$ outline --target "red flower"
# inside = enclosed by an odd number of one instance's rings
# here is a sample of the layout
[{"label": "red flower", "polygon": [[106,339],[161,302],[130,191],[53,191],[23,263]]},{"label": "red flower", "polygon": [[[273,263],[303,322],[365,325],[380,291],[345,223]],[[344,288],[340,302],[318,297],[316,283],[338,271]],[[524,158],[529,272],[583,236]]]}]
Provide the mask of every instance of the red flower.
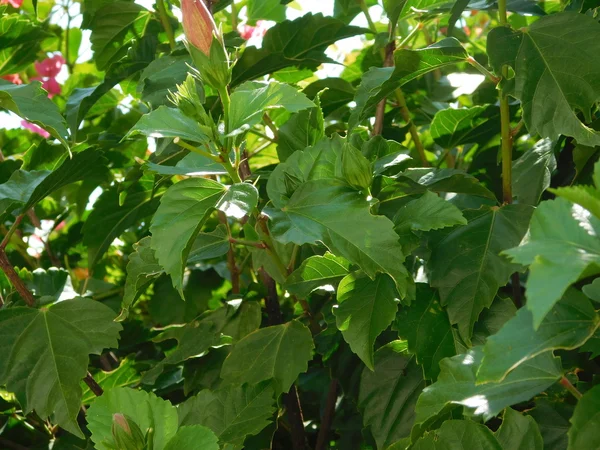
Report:
[{"label": "red flower", "polygon": [[50,134],[46,131],[38,126],[29,122],[22,120],[21,123],[22,126],[39,135],[47,139],[48,138],[50,137]]},{"label": "red flower", "polygon": [[249,40],[252,36],[254,32],[256,27],[250,26],[245,24],[241,24],[238,28],[240,35],[244,40]]},{"label": "red flower", "polygon": [[1,78],[10,82],[14,84],[19,85],[23,84],[19,74],[8,74],[10,75],[5,75],[1,77],[0,78]]},{"label": "red flower", "polygon": [[35,62],[35,68],[38,73],[40,77],[56,77],[59,73],[62,67],[65,63],[65,59],[60,55],[55,55],[40,62]]},{"label": "red flower", "polygon": [[263,37],[268,29],[265,21],[258,20],[256,26],[252,26],[245,24],[238,26],[238,31],[240,35],[244,40],[248,40],[253,37]]},{"label": "red flower", "polygon": [[0,4],[9,4],[15,8],[19,8],[22,6],[23,0],[0,0]]},{"label": "red flower", "polygon": [[182,18],[184,33],[188,42],[208,56],[209,55],[214,33],[218,32],[217,28],[211,14],[202,0],[181,0],[181,6]]},{"label": "red flower", "polygon": [[50,98],[61,93],[61,87],[57,81],[54,77],[48,78],[35,77],[30,80],[35,81],[42,81],[42,86],[48,93],[48,97]]}]

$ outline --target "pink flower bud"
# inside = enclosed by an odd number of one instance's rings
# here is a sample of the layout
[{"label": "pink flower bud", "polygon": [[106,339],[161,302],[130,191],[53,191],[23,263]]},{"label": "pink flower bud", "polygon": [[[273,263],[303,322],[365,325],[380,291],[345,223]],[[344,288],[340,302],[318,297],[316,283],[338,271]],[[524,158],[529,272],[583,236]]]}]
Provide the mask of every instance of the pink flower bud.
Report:
[{"label": "pink flower bud", "polygon": [[113,413],[113,422],[126,432],[127,434],[131,434],[131,430],[127,420],[124,415],[119,413],[115,413],[114,415]]},{"label": "pink flower bud", "polygon": [[217,33],[217,28],[210,12],[202,0],[181,0],[181,7],[184,32],[188,42],[208,56],[210,53],[210,49],[213,39],[213,33]]}]

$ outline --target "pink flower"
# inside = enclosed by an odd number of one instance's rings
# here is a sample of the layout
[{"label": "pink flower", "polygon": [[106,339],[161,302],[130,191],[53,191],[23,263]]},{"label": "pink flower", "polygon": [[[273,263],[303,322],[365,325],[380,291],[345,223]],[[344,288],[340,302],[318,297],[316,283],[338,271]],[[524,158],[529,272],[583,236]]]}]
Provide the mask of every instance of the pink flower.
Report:
[{"label": "pink flower", "polygon": [[8,74],[10,75],[5,75],[1,77],[0,78],[1,78],[10,82],[17,85],[21,85],[23,83],[19,75],[20,74]]},{"label": "pink flower", "polygon": [[214,33],[219,33],[211,14],[202,0],[181,0],[181,6],[182,18],[184,33],[189,43],[201,51],[208,56],[209,55]]},{"label": "pink flower", "polygon": [[48,132],[36,125],[26,121],[27,120],[22,120],[21,123],[22,126],[39,135],[45,138],[46,139],[50,137],[50,135]]},{"label": "pink flower", "polygon": [[22,6],[23,0],[0,0],[0,4],[9,4],[15,8],[19,8]]},{"label": "pink flower", "polygon": [[243,40],[248,40],[252,37],[256,27],[251,26],[249,25],[243,24],[238,27],[238,30]]},{"label": "pink flower", "polygon": [[54,77],[48,78],[35,77],[30,80],[35,81],[42,81],[42,86],[48,93],[48,97],[51,98],[55,95],[61,94],[61,87],[57,81]]},{"label": "pink flower", "polygon": [[256,26],[252,26],[245,24],[243,24],[238,27],[238,31],[244,40],[248,40],[253,37],[263,37],[267,31],[268,27],[266,22],[261,20],[257,20]]},{"label": "pink flower", "polygon": [[38,73],[40,77],[48,77],[52,78],[58,75],[62,67],[65,63],[65,59],[59,54],[58,54],[44,60],[40,62],[35,62],[35,68]]}]

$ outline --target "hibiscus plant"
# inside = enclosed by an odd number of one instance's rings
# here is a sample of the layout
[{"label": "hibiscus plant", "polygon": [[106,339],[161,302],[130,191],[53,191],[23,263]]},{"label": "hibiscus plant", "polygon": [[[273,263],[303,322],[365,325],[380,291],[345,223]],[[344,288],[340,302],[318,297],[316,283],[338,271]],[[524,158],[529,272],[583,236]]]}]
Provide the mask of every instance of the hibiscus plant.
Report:
[{"label": "hibiscus plant", "polygon": [[201,450],[324,449],[423,450],[584,450],[600,448],[600,141],[600,2],[596,0],[147,0],[0,0],[0,449]]}]

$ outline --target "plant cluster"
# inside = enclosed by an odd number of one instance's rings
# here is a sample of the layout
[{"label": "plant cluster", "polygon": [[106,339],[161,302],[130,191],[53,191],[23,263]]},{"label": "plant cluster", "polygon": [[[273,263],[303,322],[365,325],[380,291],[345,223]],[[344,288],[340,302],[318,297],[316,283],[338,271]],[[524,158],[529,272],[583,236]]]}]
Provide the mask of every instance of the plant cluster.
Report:
[{"label": "plant cluster", "polygon": [[285,14],[308,3],[301,0],[157,0],[152,7],[129,0],[0,0],[0,122],[17,124],[0,131],[0,449],[181,450],[341,449],[412,450],[583,450],[600,448],[600,237],[600,4],[595,0],[546,1],[470,0],[331,0],[331,15],[307,13],[288,20]]}]

